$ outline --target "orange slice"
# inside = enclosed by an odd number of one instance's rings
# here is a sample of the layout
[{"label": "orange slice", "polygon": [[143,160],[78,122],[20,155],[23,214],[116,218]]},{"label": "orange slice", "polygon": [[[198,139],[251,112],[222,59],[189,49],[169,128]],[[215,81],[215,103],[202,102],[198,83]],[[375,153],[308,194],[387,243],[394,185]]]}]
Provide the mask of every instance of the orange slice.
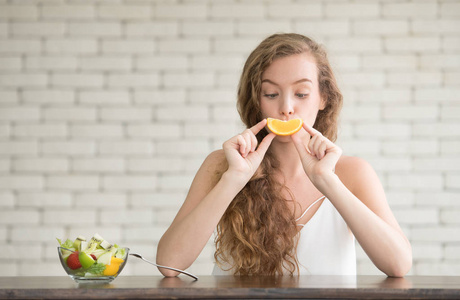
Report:
[{"label": "orange slice", "polygon": [[286,121],[278,120],[280,119],[267,118],[267,125],[271,132],[275,133],[276,135],[285,136],[291,135],[299,131],[302,127],[303,121],[299,118]]}]

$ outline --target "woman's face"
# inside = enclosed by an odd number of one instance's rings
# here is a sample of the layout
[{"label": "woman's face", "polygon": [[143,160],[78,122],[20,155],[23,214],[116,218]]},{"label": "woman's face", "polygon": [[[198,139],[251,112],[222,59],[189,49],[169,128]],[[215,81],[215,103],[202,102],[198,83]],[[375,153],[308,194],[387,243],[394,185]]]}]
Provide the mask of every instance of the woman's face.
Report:
[{"label": "woman's face", "polygon": [[277,59],[268,67],[262,75],[262,82],[260,100],[261,113],[263,118],[269,117],[284,120],[299,118],[311,126],[314,124],[318,111],[324,109],[324,103],[320,97],[318,81],[317,67],[313,58],[308,53],[303,53]]}]

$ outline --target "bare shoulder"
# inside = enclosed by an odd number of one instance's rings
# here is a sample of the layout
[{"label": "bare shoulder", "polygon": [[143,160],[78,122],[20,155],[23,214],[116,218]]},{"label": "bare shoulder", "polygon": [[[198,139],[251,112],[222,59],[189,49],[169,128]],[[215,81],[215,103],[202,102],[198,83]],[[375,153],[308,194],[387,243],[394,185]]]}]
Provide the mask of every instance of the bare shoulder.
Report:
[{"label": "bare shoulder", "polygon": [[335,172],[340,179],[347,187],[350,191],[354,192],[359,189],[362,184],[367,184],[371,183],[376,180],[379,181],[377,175],[374,170],[372,166],[365,160],[359,157],[347,156],[343,155],[336,164],[336,168]]},{"label": "bare shoulder", "polygon": [[224,151],[221,149],[212,152],[207,156],[203,163],[201,167],[202,171],[204,171],[211,174],[217,174],[225,172],[228,168],[228,166]]}]

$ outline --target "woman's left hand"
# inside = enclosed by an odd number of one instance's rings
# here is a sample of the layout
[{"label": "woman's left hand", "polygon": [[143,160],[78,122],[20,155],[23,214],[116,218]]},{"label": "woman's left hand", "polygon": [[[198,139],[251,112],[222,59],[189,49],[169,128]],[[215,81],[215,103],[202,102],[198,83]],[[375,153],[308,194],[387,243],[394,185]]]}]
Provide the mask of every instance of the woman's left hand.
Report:
[{"label": "woman's left hand", "polygon": [[335,167],[342,153],[342,149],[325,137],[318,131],[305,123],[303,123],[303,127],[311,137],[311,138],[306,146],[305,143],[301,138],[301,134],[297,133],[291,136],[298,152],[305,172],[313,183],[324,176],[331,175],[334,173]]}]

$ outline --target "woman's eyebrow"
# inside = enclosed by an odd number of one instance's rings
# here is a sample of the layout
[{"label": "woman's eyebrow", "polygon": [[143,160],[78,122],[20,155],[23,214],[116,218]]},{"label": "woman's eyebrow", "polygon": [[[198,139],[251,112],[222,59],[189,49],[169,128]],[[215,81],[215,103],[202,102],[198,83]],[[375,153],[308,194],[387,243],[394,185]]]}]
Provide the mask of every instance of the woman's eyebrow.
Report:
[{"label": "woman's eyebrow", "polygon": [[[308,82],[313,83],[312,80],[311,80],[307,78],[303,78],[298,80],[292,83],[295,84],[296,84],[304,82]],[[262,83],[266,82],[274,85],[278,86],[280,85],[274,82],[269,79],[265,79],[261,81],[263,82]]]}]

